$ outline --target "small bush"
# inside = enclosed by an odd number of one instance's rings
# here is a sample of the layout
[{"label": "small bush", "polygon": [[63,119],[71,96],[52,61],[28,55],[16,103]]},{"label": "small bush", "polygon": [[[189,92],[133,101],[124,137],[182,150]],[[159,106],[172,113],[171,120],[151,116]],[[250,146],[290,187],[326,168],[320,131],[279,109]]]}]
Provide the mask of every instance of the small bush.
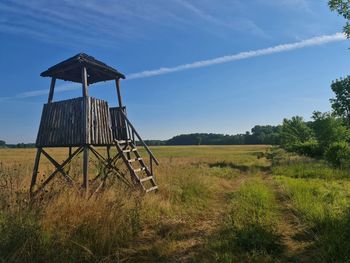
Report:
[{"label": "small bush", "polygon": [[328,162],[333,166],[339,168],[349,168],[350,166],[350,147],[348,143],[346,142],[336,142],[338,143],[334,143],[329,146],[325,153],[325,157]]},{"label": "small bush", "polygon": [[318,142],[314,140],[311,140],[306,142],[300,143],[294,146],[294,151],[301,155],[307,156],[310,157],[320,157],[323,155],[323,151]]}]

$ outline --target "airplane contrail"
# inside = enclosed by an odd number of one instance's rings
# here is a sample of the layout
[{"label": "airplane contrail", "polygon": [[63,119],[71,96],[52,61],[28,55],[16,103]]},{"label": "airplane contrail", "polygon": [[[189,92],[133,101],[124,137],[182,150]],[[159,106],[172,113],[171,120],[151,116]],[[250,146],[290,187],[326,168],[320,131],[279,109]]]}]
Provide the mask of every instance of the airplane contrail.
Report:
[{"label": "airplane contrail", "polygon": [[[202,60],[186,64],[184,64],[172,67],[163,67],[158,69],[142,71],[137,73],[132,73],[127,75],[127,80],[131,80],[156,76],[187,70],[204,67],[220,64],[257,57],[270,55],[309,47],[322,45],[330,43],[343,41],[347,39],[344,33],[337,33],[330,35],[325,35],[319,36],[296,42],[278,45],[262,49],[252,50],[205,60]],[[0,101],[11,99],[18,99],[37,96],[40,96],[48,94],[48,89],[44,89],[40,90],[36,90],[20,93],[12,97],[0,97]],[[66,85],[59,86],[54,90],[57,92],[63,92],[80,88],[80,86],[74,84]]]},{"label": "airplane contrail", "polygon": [[156,76],[175,72],[198,68],[205,67],[213,65],[220,64],[262,56],[285,52],[308,47],[326,44],[328,43],[335,42],[343,41],[347,39],[344,33],[337,33],[336,34],[319,36],[304,40],[292,43],[279,45],[267,48],[255,50],[247,51],[235,54],[218,57],[216,58],[198,61],[186,64],[179,65],[174,67],[164,67],[154,70],[148,70],[140,72],[127,75],[127,80],[136,79]]}]

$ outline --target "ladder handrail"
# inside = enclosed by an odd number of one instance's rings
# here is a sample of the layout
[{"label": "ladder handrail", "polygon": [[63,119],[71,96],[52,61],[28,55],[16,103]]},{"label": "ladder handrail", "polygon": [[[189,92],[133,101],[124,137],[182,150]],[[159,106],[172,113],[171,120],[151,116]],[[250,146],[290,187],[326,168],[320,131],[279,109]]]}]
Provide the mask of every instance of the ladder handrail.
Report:
[{"label": "ladder handrail", "polygon": [[143,147],[145,148],[149,155],[154,161],[158,166],[159,164],[159,162],[153,154],[152,152],[143,140],[134,127],[128,119],[126,115],[123,111],[124,110],[120,110],[120,112],[130,128],[131,128],[133,132],[137,137],[142,144]]}]

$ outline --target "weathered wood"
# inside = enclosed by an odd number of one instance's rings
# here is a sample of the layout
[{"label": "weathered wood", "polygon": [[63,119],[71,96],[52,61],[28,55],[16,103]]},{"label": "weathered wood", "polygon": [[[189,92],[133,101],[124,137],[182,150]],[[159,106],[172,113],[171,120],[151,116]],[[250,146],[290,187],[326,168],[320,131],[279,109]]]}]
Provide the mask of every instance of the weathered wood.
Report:
[{"label": "weathered wood", "polygon": [[115,81],[116,85],[116,87],[118,98],[118,103],[120,108],[122,108],[123,107],[121,94],[120,87],[120,80],[118,77]]},{"label": "weathered wood", "polygon": [[[77,154],[83,152],[83,182],[82,187],[88,191],[89,187],[89,152],[96,156],[105,166],[106,171],[103,182],[98,186],[97,190],[102,186],[111,170],[116,171],[116,176],[126,183],[130,183],[116,165],[116,161],[121,157],[131,173],[131,181],[136,185],[140,186],[146,191],[150,190],[151,183],[153,188],[156,186],[152,164],[159,163],[126,116],[126,109],[123,105],[121,93],[120,82],[125,76],[107,65],[85,54],[79,54],[54,66],[42,73],[42,76],[51,76],[51,82],[48,103],[44,105],[36,144],[38,150],[34,166],[30,192],[32,192],[37,180],[36,176],[41,154],[45,155],[48,160],[55,166],[55,170],[36,191],[39,191],[52,180],[57,173],[61,173],[67,181],[74,183],[65,168]],[[90,97],[88,93],[89,84],[112,79],[115,81],[119,107],[110,109],[107,102]],[[56,102],[52,102],[54,94],[56,79],[62,79],[82,83],[82,97],[80,98]],[[44,147],[69,147],[69,156],[61,165],[42,148]],[[150,170],[136,149],[136,139],[138,139],[149,155],[150,161]],[[93,146],[107,146],[107,158],[100,154]],[[111,156],[110,149],[111,145],[117,145],[118,154]],[[135,164],[142,168],[136,169],[130,165]],[[72,147],[78,147],[76,151],[72,154]],[[137,176],[136,171],[142,172]]]},{"label": "weathered wood", "polygon": [[82,80],[82,85],[83,93],[83,97],[87,97],[88,95],[88,82],[87,71],[86,67],[82,67],[82,78],[81,76]]},{"label": "weathered wood", "polygon": [[124,118],[127,123],[133,131],[137,137],[140,142],[146,150],[148,153],[150,155],[157,165],[159,165],[159,162],[155,157],[152,152],[143,140],[134,127],[131,123],[127,118],[124,112],[122,111],[120,111],[120,112]]},{"label": "weathered wood", "polygon": [[83,163],[83,187],[87,192],[88,190],[89,185],[88,173],[89,155],[89,148],[88,146],[84,146]]},{"label": "weathered wood", "polygon": [[[64,168],[49,155],[46,151],[42,149],[43,156],[44,154],[46,158],[55,166],[58,171],[59,172],[63,175],[68,182],[73,183],[74,181],[64,170]],[[68,161],[70,158],[72,157],[68,157]]]},{"label": "weathered wood", "polygon": [[111,122],[112,136],[112,140],[125,140],[130,139],[127,135],[127,129],[125,120],[121,112],[121,111],[125,111],[125,107],[121,108],[117,107],[114,107],[109,109],[110,113]]},{"label": "weathered wood", "polygon": [[[40,126],[36,143],[37,147],[76,147],[84,144],[101,145],[113,145],[113,138],[111,126],[111,119],[108,104],[106,101],[100,100],[90,97],[86,97],[50,103],[44,105]],[[86,118],[82,117],[84,112],[86,114]]]},{"label": "weathered wood", "polygon": [[146,193],[153,191],[158,190],[158,186],[155,186],[151,188],[146,190]]},{"label": "weathered wood", "polygon": [[54,76],[52,79],[51,77],[51,82],[49,94],[48,99],[48,103],[51,103],[53,99],[54,91],[56,80],[56,79]]},{"label": "weathered wood", "polygon": [[31,183],[30,187],[30,191],[31,195],[33,193],[33,189],[36,183],[38,171],[40,161],[41,151],[43,149],[39,148],[38,147],[36,155],[35,160],[33,171]]},{"label": "weathered wood", "polygon": [[[125,155],[124,153],[123,155],[123,150],[117,141],[116,140],[116,144],[115,144],[119,153],[127,167],[129,171],[131,176],[131,180],[135,183],[140,182],[140,178],[139,177],[134,171],[134,170],[129,161]],[[144,189],[142,190],[146,190],[143,184],[141,184],[141,187]]]},{"label": "weathered wood", "polygon": [[[105,164],[106,167],[115,171],[118,178],[119,179],[128,186],[130,187],[132,186],[122,175],[121,177],[121,173],[118,168],[114,165],[113,164],[114,159],[107,159],[100,154],[93,146],[89,146],[89,148],[91,151],[97,158],[98,159]],[[121,156],[117,155],[116,154],[115,159],[116,157],[118,158]],[[96,178],[94,180],[98,178],[96,176]]]},{"label": "weathered wood", "polygon": [[89,69],[89,73],[88,84],[94,83],[102,81],[113,80],[117,78],[125,79],[124,75],[113,68],[98,60],[93,57],[83,53],[80,53],[56,65],[41,73],[41,76],[46,77],[54,77],[58,79],[67,80],[75,82],[82,83],[81,75],[81,68],[86,65]]},{"label": "weathered wood", "polygon": [[56,169],[41,185],[35,192],[32,192],[32,196],[36,195],[38,193],[43,190],[46,185],[51,181],[60,170],[60,169],[64,169],[66,165],[67,165],[82,151],[82,147],[80,147],[76,149],[73,154],[64,161],[60,166],[60,168],[56,168]]}]

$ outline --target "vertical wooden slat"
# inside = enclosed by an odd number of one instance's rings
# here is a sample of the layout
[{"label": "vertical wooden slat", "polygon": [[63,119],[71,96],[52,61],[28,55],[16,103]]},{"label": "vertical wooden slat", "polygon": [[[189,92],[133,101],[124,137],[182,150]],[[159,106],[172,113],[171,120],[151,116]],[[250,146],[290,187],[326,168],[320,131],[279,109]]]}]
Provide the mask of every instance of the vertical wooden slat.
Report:
[{"label": "vertical wooden slat", "polygon": [[96,125],[96,120],[94,112],[95,110],[95,102],[93,98],[90,99],[92,100],[91,103],[90,115],[91,117],[91,144],[94,144],[96,141],[96,131],[95,133]]},{"label": "vertical wooden slat", "polygon": [[102,101],[100,101],[101,109],[102,126],[102,131],[103,135],[102,140],[102,144],[106,144],[107,140],[107,125],[106,120],[105,103]]}]

